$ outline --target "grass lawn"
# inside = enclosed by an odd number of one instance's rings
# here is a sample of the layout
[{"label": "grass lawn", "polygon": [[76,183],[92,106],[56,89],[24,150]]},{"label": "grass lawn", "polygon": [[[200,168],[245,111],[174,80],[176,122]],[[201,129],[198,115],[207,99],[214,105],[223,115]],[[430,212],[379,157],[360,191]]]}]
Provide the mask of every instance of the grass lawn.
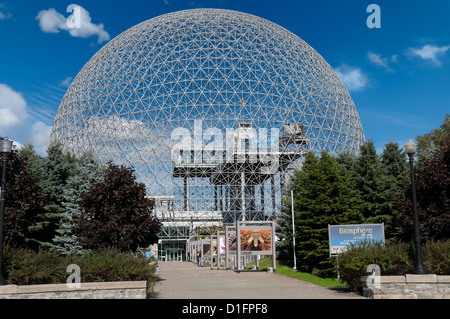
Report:
[{"label": "grass lawn", "polygon": [[[336,279],[328,278],[323,278],[307,273],[292,270],[292,266],[287,266],[282,264],[277,261],[276,266],[276,271],[277,273],[285,275],[299,279],[315,284],[325,287],[344,287],[347,285],[343,282],[337,281]],[[259,270],[267,270],[267,268],[272,266],[272,261],[271,257],[260,258],[260,265]],[[247,268],[251,268],[254,263],[247,264]]]}]

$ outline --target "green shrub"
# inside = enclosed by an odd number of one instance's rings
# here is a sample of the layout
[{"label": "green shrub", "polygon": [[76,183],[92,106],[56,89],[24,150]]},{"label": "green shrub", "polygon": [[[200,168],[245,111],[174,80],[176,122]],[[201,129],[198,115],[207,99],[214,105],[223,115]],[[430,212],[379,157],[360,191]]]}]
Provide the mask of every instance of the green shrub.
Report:
[{"label": "green shrub", "polygon": [[5,248],[4,255],[6,278],[7,284],[26,285],[57,283],[64,283],[69,274],[65,273],[66,268],[60,268],[63,264],[62,257],[55,253],[45,251],[41,249],[36,252],[28,249],[12,248]]},{"label": "green shrub", "polygon": [[[357,245],[353,245],[338,257],[340,276],[354,292],[362,292],[362,284],[361,277],[371,275],[365,271],[370,264],[375,264],[379,266],[381,275],[402,275],[413,272],[415,257],[414,243],[399,243],[369,245],[365,244]],[[437,242],[429,241],[422,245],[422,253],[425,267],[429,273],[440,275],[446,275],[450,274],[450,240]]]},{"label": "green shrub", "polygon": [[431,273],[441,275],[450,275],[450,240],[444,241],[433,241],[428,241],[424,244],[422,249],[424,264],[425,268]]},{"label": "green shrub", "polygon": [[5,268],[7,284],[25,285],[65,283],[71,273],[67,273],[67,267],[71,264],[75,264],[79,266],[81,270],[81,282],[131,281],[147,280],[149,291],[153,287],[155,280],[154,276],[156,264],[149,265],[149,261],[144,255],[121,252],[117,249],[113,248],[107,248],[97,251],[88,251],[81,255],[63,256],[53,252],[42,250],[36,252],[28,249],[7,247],[5,250]]},{"label": "green shrub", "polygon": [[153,273],[154,275],[156,264],[150,265],[148,259],[143,255],[133,255],[135,254],[121,252],[115,249],[107,248],[96,252],[88,252],[81,256],[73,256],[71,262],[71,263],[79,265],[81,269],[81,279],[85,282],[121,281],[132,281],[147,280],[151,284],[154,282]]}]

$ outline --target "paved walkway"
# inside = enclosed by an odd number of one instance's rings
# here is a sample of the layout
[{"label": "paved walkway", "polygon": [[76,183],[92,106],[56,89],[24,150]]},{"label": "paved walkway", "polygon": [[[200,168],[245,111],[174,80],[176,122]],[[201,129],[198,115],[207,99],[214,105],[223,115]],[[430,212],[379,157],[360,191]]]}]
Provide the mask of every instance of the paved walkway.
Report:
[{"label": "paved walkway", "polygon": [[340,288],[326,288],[300,280],[279,274],[260,271],[242,271],[238,273],[232,270],[212,270],[208,267],[199,267],[190,262],[159,262],[159,275],[160,279],[157,283],[151,297],[157,299],[307,299],[366,299],[361,296]]}]

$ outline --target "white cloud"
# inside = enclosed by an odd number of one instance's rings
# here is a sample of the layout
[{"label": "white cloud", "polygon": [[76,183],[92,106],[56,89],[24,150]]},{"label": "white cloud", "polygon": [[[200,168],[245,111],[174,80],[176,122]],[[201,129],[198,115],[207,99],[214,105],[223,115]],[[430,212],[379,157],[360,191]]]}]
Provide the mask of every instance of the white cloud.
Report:
[{"label": "white cloud", "polygon": [[0,20],[6,20],[11,18],[11,14],[9,13],[3,13],[1,10],[0,12]]},{"label": "white cloud", "polygon": [[345,65],[343,65],[335,69],[336,73],[343,82],[349,91],[359,91],[363,89],[368,85],[368,81],[367,77],[360,68],[353,67]]},{"label": "white cloud", "polygon": [[43,10],[39,12],[35,19],[39,21],[39,25],[42,31],[46,33],[58,33],[60,30],[68,32],[72,37],[87,38],[94,36],[98,36],[98,44],[109,40],[110,36],[104,29],[104,24],[96,24],[92,23],[92,20],[88,11],[82,7],[80,7],[80,19],[79,28],[75,27],[68,28],[67,19],[64,15],[57,12],[53,7],[48,10]]},{"label": "white cloud", "polygon": [[27,104],[25,100],[21,94],[15,91],[10,87],[5,84],[0,84],[0,131],[5,131],[17,127],[28,115],[26,110]]},{"label": "white cloud", "polygon": [[52,128],[52,126],[47,125],[41,121],[37,121],[32,125],[31,130],[31,135],[30,142],[34,145],[37,152],[42,154],[45,153],[49,143],[49,139]]},{"label": "white cloud", "polygon": [[450,49],[450,45],[448,46],[444,46],[440,47],[433,45],[426,45],[421,48],[410,48],[408,52],[409,56],[417,56],[423,59],[424,60],[429,60],[436,64],[437,65],[441,65],[441,61],[439,61],[437,57],[445,55],[446,52]]},{"label": "white cloud", "polygon": [[73,37],[87,38],[91,36],[98,36],[98,43],[101,43],[110,39],[110,35],[104,30],[104,24],[99,24],[97,25],[92,23],[90,15],[88,11],[81,7],[81,21],[80,28],[71,28],[69,32]]},{"label": "white cloud", "polygon": [[165,5],[169,5],[170,4],[169,0],[163,0],[163,1]]},{"label": "white cloud", "polygon": [[53,7],[48,10],[43,10],[39,12],[36,18],[39,22],[39,25],[42,31],[46,33],[58,33],[60,29],[63,30],[68,30],[66,23],[66,18],[61,14],[57,12]]},{"label": "white cloud", "polygon": [[381,56],[381,54],[373,53],[374,52],[369,52],[368,55],[369,60],[375,64],[376,65],[386,69],[386,70],[390,70],[390,68],[388,64],[388,59]]},{"label": "white cloud", "polygon": [[5,11],[5,7],[4,4],[0,3],[0,20],[5,20],[10,19],[12,18],[12,14],[8,12]]},{"label": "white cloud", "polygon": [[381,54],[378,54],[371,52],[368,53],[368,58],[375,64],[384,68],[389,69],[387,58],[383,58],[382,59]]},{"label": "white cloud", "polygon": [[[52,127],[39,120],[36,120],[36,116],[33,116],[28,108],[28,104],[22,94],[16,91],[7,85],[0,83],[0,134],[15,139],[15,143],[18,147],[22,147],[22,143],[32,143],[40,154],[45,154],[45,151],[48,145],[50,132]],[[20,143],[16,141],[20,139]]]},{"label": "white cloud", "polygon": [[65,87],[69,87],[73,79],[73,78],[69,76],[70,77],[67,77],[62,81],[60,83],[61,86]]},{"label": "white cloud", "polygon": [[377,53],[372,52],[368,52],[368,57],[371,62],[376,65],[384,69],[389,72],[393,72],[394,71],[391,66],[390,64],[393,63],[398,63],[398,56],[397,54],[393,55],[389,58],[390,57],[382,57],[382,55]]}]

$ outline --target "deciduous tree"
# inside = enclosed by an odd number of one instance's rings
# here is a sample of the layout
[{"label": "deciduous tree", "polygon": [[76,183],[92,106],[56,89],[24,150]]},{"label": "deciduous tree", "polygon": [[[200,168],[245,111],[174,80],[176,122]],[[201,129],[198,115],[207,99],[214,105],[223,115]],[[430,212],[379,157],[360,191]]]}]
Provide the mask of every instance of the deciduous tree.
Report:
[{"label": "deciduous tree", "polygon": [[82,197],[80,204],[82,211],[81,216],[76,218],[75,234],[84,248],[91,249],[113,246],[123,251],[133,251],[140,247],[146,247],[158,241],[157,235],[161,227],[161,223],[151,214],[153,205],[153,201],[145,197],[146,193],[144,184],[136,182],[133,169],[109,164],[105,172],[104,180],[93,184],[89,192]]},{"label": "deciduous tree", "polygon": [[13,153],[8,157],[7,178],[6,189],[7,193],[6,200],[6,207],[4,219],[4,240],[8,245],[17,247],[20,246],[35,248],[39,245],[32,228],[40,217],[44,212],[43,208],[46,202],[46,199],[40,186],[38,178],[33,174],[28,164],[28,155],[32,153],[22,153]]},{"label": "deciduous tree", "polygon": [[[437,146],[433,156],[423,157],[420,166],[416,165],[415,170],[415,179],[420,231],[422,238],[427,239],[433,239],[437,240],[450,238],[449,232],[450,226],[450,133],[449,131]],[[399,204],[401,213],[399,222],[404,231],[404,240],[411,240],[413,232],[413,223],[411,185],[410,183],[404,189],[405,193],[404,197],[399,197]]]}]

